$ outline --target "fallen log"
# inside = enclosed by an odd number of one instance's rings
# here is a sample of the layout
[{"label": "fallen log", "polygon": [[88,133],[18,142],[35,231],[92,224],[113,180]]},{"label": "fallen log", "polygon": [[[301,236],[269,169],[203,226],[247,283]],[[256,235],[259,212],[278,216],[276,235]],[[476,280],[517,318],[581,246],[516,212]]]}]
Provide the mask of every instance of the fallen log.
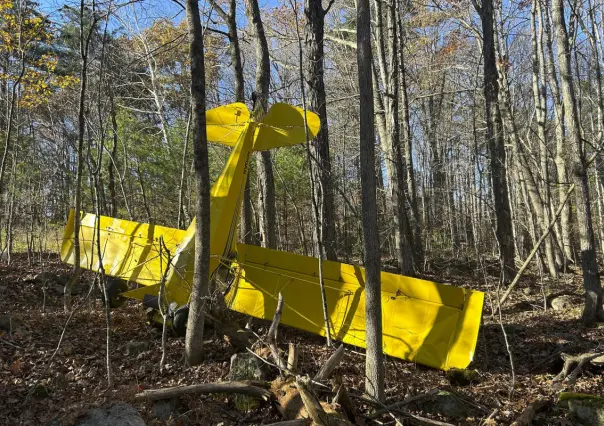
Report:
[{"label": "fallen log", "polygon": [[153,389],[145,390],[135,395],[135,400],[140,401],[146,400],[151,401],[176,398],[188,394],[206,394],[215,393],[240,394],[259,398],[267,401],[274,399],[274,395],[268,390],[263,387],[265,383],[257,381],[244,381],[240,382],[231,382],[209,383],[194,385],[172,387],[161,389]]}]

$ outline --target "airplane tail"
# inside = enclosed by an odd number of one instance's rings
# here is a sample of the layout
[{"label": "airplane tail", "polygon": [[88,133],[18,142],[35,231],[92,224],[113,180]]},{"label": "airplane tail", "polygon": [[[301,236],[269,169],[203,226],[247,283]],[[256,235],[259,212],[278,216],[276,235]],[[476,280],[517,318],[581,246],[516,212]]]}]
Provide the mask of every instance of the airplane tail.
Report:
[{"label": "airplane tail", "polygon": [[[273,104],[260,122],[254,122],[245,104],[241,103],[233,103],[206,111],[206,125],[208,141],[233,147],[248,127],[253,127],[254,137],[253,151],[262,151],[285,146],[289,146],[306,142],[307,135],[310,140],[315,137],[320,128],[320,119],[316,114],[288,104],[282,103]],[[306,129],[304,127],[306,117]]]}]

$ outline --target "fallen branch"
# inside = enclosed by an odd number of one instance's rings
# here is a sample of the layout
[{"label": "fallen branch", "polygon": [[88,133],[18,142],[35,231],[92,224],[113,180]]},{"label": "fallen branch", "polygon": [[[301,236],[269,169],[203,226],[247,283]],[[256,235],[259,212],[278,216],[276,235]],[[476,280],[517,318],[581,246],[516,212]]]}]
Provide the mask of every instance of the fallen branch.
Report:
[{"label": "fallen branch", "polygon": [[516,285],[519,280],[539,249],[541,245],[551,232],[555,225],[563,209],[571,194],[575,188],[575,184],[572,184],[567,191],[563,199],[555,213],[547,228],[536,243],[514,278],[512,282],[508,286],[506,291],[499,301],[499,309],[501,308]]},{"label": "fallen branch", "polygon": [[146,400],[151,401],[174,398],[189,394],[208,394],[212,393],[241,394],[259,398],[267,401],[273,399],[274,395],[268,390],[260,386],[264,382],[252,381],[243,381],[241,382],[229,382],[211,383],[183,386],[179,386],[161,389],[149,389],[135,395],[135,400],[140,401]]},{"label": "fallen branch", "polygon": [[290,420],[272,423],[265,426],[309,426],[312,422],[308,419],[297,419],[295,420]]},{"label": "fallen branch", "polygon": [[433,389],[428,392],[423,394],[413,396],[406,399],[389,405],[377,411],[369,416],[370,419],[375,419],[385,414],[388,414],[391,410],[395,410],[411,403],[425,400],[430,398],[439,392],[439,389]]},{"label": "fallen branch", "polygon": [[335,394],[333,401],[334,404],[339,404],[342,410],[348,419],[355,424],[359,424],[357,417],[357,411],[347,391],[345,386],[342,382],[341,377],[337,377],[333,380],[334,386],[333,390]]},{"label": "fallen branch", "polygon": [[512,426],[530,426],[535,415],[549,405],[550,401],[546,399],[542,399],[534,402],[529,405],[511,425]]},{"label": "fallen branch", "polygon": [[335,369],[339,364],[343,358],[344,354],[344,346],[342,343],[339,348],[335,351],[321,368],[314,378],[314,381],[323,381],[328,379]]},{"label": "fallen branch", "polygon": [[[560,355],[564,360],[564,365],[561,371],[553,380],[554,383],[558,383],[564,381],[566,378],[566,384],[570,385],[574,384],[584,367],[597,357],[604,356],[604,352],[598,352],[594,353],[585,353],[573,356],[563,353]],[[573,370],[570,369],[575,366]]]},{"label": "fallen branch", "polygon": [[314,394],[311,389],[310,379],[307,377],[298,377],[296,380],[296,386],[299,392],[309,417],[313,421],[313,425],[322,426],[329,426],[330,422],[327,414]]},{"label": "fallen branch", "polygon": [[270,327],[268,333],[268,337],[267,337],[272,356],[279,368],[283,369],[287,367],[286,363],[284,362],[279,353],[277,341],[277,336],[278,326],[281,318],[284,302],[284,300],[281,293],[279,293],[278,298],[277,308],[275,313]]},{"label": "fallen branch", "polygon": [[293,343],[289,343],[289,348],[287,364],[287,369],[291,372],[295,372],[297,369],[298,361],[298,357],[299,357],[297,348],[295,344]]}]

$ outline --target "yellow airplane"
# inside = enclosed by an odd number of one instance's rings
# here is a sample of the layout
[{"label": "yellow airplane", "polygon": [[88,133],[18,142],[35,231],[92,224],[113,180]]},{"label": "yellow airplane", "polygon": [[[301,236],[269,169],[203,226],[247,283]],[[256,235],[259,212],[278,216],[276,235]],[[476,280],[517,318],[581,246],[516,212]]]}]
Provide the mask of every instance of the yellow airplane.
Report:
[{"label": "yellow airplane", "polygon": [[[302,143],[316,135],[320,127],[318,115],[287,104],[275,103],[259,123],[253,120],[245,104],[235,103],[206,111],[208,141],[233,147],[224,170],[211,189],[210,278],[216,278],[220,270],[230,271],[231,280],[225,298],[228,308],[261,319],[271,319],[275,312],[279,292],[284,296],[284,306],[281,323],[320,335],[325,335],[320,286],[318,277],[319,266],[316,258],[253,246],[235,242],[244,185],[249,169],[250,156],[252,152]],[[165,292],[175,330],[182,335],[186,322],[193,272],[194,239],[195,225],[193,220],[187,231],[80,212],[81,224],[80,232],[81,268],[99,271],[101,263],[106,274],[111,277],[111,294],[142,300],[145,306],[157,308],[160,283],[165,275]],[[386,354],[440,369],[466,368],[473,358],[482,314],[484,294],[480,292],[394,274],[382,272],[383,348]],[[365,272],[363,267],[331,261],[323,261],[323,274],[331,332],[334,339],[358,347],[365,347]],[[74,264],[74,213],[72,209],[65,229],[61,250],[62,261]],[[98,260],[95,237],[99,226],[102,263]],[[137,288],[128,291],[127,282],[137,283]],[[168,266],[168,251],[171,259]]]}]

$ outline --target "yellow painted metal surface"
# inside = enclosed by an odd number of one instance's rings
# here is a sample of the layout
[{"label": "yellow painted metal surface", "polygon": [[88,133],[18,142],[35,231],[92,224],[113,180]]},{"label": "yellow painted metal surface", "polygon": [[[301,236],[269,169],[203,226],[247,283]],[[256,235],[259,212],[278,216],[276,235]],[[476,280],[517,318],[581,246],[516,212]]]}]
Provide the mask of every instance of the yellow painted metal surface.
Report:
[{"label": "yellow painted metal surface", "polygon": [[[251,120],[249,112],[244,104],[237,103],[209,110],[206,116],[209,141],[231,146],[232,150],[224,170],[211,189],[210,226],[211,276],[217,271],[220,263],[236,270],[236,278],[227,297],[228,304],[234,310],[260,318],[269,319],[273,317],[279,291],[284,295],[286,307],[283,312],[282,323],[318,334],[325,334],[318,277],[318,261],[314,258],[236,243],[236,229],[251,152],[301,143],[306,140],[303,110],[286,104],[274,104],[260,123]],[[382,287],[384,350],[386,354],[438,368],[466,367],[473,357],[479,327],[484,295],[478,292],[382,272]],[[172,262],[166,281],[167,299],[181,305],[189,302],[193,272],[195,221],[186,231],[103,216],[81,214],[80,242],[81,246],[81,268],[99,270],[96,243],[96,227],[100,227],[100,242],[104,269],[106,274],[143,285],[123,295],[141,300],[146,294],[157,295],[160,281],[167,266],[165,249],[160,252],[160,236],[171,254]],[[324,271],[330,322],[336,340],[361,347],[365,345],[364,271],[361,267],[326,261]],[[61,252],[62,261],[73,264],[74,214],[72,210],[65,229]],[[320,129],[318,115],[306,112],[308,136],[312,139]]]},{"label": "yellow painted metal surface", "polygon": [[[473,357],[481,319],[484,293],[388,273],[382,271],[383,342],[384,352],[389,355],[433,367],[443,369],[467,367]],[[238,244],[239,280],[235,283],[227,296],[228,306],[233,310],[259,318],[272,319],[275,311],[279,292],[283,295],[285,305],[281,319],[282,323],[320,335],[325,335],[321,298],[318,276],[318,259],[249,245]],[[335,339],[360,347],[365,347],[365,321],[364,268],[332,261],[324,261],[323,268],[330,324]]]}]

